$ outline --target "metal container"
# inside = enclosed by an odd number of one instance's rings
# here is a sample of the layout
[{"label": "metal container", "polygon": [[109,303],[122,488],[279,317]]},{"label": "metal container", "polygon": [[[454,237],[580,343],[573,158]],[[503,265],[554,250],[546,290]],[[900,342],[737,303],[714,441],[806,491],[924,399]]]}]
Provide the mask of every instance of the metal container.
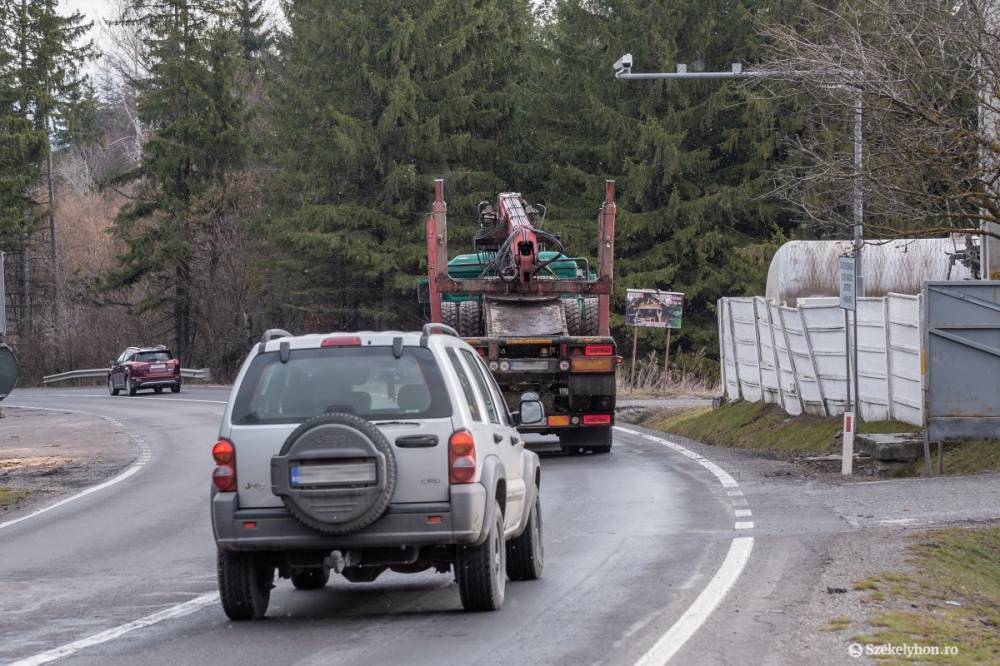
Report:
[{"label": "metal container", "polygon": [[[929,280],[966,280],[972,277],[968,269],[959,262],[954,262],[949,275],[950,254],[964,249],[964,240],[941,239],[902,239],[866,244],[863,251],[862,269],[865,296],[879,297],[894,293],[914,295],[920,293],[922,282]],[[851,254],[851,240],[838,241],[791,241],[781,246],[772,259],[768,272],[765,297],[770,301],[794,307],[800,297],[838,296],[837,259]]]}]

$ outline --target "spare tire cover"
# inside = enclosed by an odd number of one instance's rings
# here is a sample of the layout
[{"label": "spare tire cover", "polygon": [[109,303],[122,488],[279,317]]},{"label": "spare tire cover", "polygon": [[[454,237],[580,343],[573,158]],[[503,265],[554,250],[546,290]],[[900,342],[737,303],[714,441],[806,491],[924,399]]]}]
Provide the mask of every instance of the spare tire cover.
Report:
[{"label": "spare tire cover", "polygon": [[274,494],[281,497],[286,507],[300,522],[325,533],[339,535],[355,532],[371,524],[381,516],[389,505],[396,483],[396,460],[390,443],[374,425],[364,419],[346,413],[333,413],[319,416],[304,423],[289,435],[278,455],[271,457],[271,483]]}]

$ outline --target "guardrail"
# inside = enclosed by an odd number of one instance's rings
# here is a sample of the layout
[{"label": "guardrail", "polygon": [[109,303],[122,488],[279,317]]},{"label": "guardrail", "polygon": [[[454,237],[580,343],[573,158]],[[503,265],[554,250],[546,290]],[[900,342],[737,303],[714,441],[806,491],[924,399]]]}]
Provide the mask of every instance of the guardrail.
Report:
[{"label": "guardrail", "polygon": [[[45,376],[43,378],[43,384],[48,384],[77,379],[104,378],[108,373],[108,368],[99,368],[97,369],[90,369],[76,370]],[[181,375],[183,378],[194,379],[205,381],[210,381],[211,377],[210,369],[206,368],[202,369],[195,369],[181,368]]]}]

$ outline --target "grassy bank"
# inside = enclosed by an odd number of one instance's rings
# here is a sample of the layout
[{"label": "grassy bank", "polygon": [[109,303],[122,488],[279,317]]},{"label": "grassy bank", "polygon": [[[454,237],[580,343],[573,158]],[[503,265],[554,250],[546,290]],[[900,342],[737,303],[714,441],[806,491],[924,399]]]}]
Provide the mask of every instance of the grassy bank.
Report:
[{"label": "grassy bank", "polygon": [[[841,417],[827,418],[809,415],[791,417],[775,405],[745,402],[734,402],[715,409],[708,408],[669,414],[656,413],[648,415],[640,422],[643,426],[672,433],[714,445],[775,452],[820,453],[829,451],[842,426]],[[914,426],[894,421],[864,423],[861,431],[870,433],[911,432],[917,430]]]},{"label": "grassy bank", "polygon": [[0,486],[0,509],[5,510],[11,508],[19,502],[27,498],[31,493],[27,490],[14,489],[4,486]]},{"label": "grassy bank", "polygon": [[[915,645],[937,647],[943,651],[948,646],[958,650],[957,654],[931,656],[919,662],[958,664],[1000,664],[1000,527],[974,529],[948,529],[917,535],[908,549],[911,573],[886,573],[858,582],[854,589],[866,591],[870,613],[867,619],[858,623],[831,623],[830,630],[851,632],[851,641],[866,644]],[[886,660],[891,663],[913,663],[899,658]]]}]

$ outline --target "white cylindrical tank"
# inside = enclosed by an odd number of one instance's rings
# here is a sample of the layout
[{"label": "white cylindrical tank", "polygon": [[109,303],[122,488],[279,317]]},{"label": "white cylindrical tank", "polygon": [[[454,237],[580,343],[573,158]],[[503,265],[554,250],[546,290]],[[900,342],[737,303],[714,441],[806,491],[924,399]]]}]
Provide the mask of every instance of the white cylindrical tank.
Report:
[{"label": "white cylindrical tank", "polygon": [[[949,280],[949,254],[964,249],[964,240],[941,239],[902,239],[866,244],[863,250],[862,271],[866,296],[882,297],[888,293],[919,294],[923,280]],[[782,245],[772,258],[767,275],[766,296],[768,300],[795,307],[798,297],[838,296],[837,263],[839,257],[851,255],[852,241],[839,241],[791,241]],[[956,261],[950,275],[950,280],[963,280],[972,278],[968,268]]]}]

